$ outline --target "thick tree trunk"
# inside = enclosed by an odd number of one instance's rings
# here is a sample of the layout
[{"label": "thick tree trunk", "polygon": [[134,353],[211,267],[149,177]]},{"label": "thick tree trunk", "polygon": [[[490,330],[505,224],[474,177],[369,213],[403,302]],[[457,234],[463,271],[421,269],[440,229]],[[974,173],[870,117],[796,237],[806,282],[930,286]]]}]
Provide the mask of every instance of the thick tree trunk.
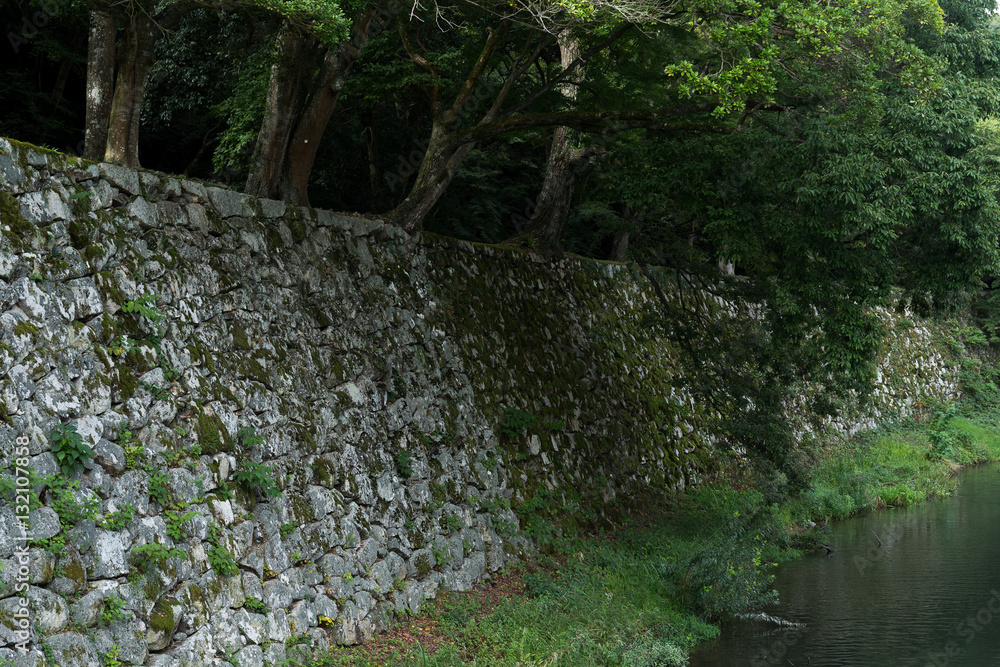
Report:
[{"label": "thick tree trunk", "polygon": [[[570,130],[566,127],[557,127],[554,131],[542,186],[531,218],[525,228],[511,242],[525,244],[544,250],[559,253],[561,249],[561,237],[569,216],[572,188],[577,168],[588,161],[593,151],[572,146]],[[580,43],[566,30],[558,38],[562,67],[566,69],[581,56]],[[562,87],[562,95],[575,103],[577,95],[576,85],[582,81],[584,74],[582,66],[575,70],[570,78],[570,84]]]},{"label": "thick tree trunk", "polygon": [[374,3],[365,14],[355,20],[352,26],[352,38],[335,49],[327,52],[309,99],[296,127],[289,147],[285,173],[282,179],[282,199],[298,205],[309,206],[308,185],[319,145],[350,71],[371,36],[370,30],[375,12]]},{"label": "thick tree trunk", "polygon": [[278,59],[272,71],[265,116],[257,142],[246,189],[247,194],[280,199],[308,207],[308,184],[320,142],[334,110],[348,75],[366,43],[384,24],[372,24],[378,5],[373,1],[363,15],[353,21],[351,38],[335,49],[326,52],[309,92],[305,85],[316,69],[315,57],[317,53],[310,40],[286,25],[278,39]]},{"label": "thick tree trunk", "polygon": [[86,119],[84,157],[94,161],[103,159],[107,143],[108,127],[113,91],[116,26],[113,18],[108,14],[92,10],[89,15],[91,20],[88,49],[86,92]]},{"label": "thick tree trunk", "polygon": [[141,108],[149,71],[154,61],[155,27],[152,19],[145,13],[137,12],[125,30],[125,41],[119,59],[119,67],[111,109],[107,143],[104,157],[105,161],[121,163],[133,167],[139,167],[138,140]]},{"label": "thick tree trunk", "polygon": [[571,195],[577,165],[583,160],[583,151],[570,146],[569,136],[570,132],[566,127],[556,127],[554,132],[542,187],[537,198],[534,211],[524,230],[513,239],[518,242],[547,250],[559,251],[562,232],[568,219]]},{"label": "thick tree trunk", "polygon": [[458,168],[473,147],[473,143],[454,144],[448,141],[448,133],[440,123],[436,121],[414,184],[404,201],[389,215],[388,222],[401,227],[408,233],[413,233],[421,229],[424,217],[428,214],[447,189]]},{"label": "thick tree trunk", "polygon": [[281,180],[285,165],[289,142],[307,96],[306,84],[315,67],[316,48],[313,40],[285,23],[276,40],[276,60],[272,67],[263,123],[257,139],[245,191],[250,195],[275,199],[280,198]]},{"label": "thick tree trunk", "polygon": [[612,261],[624,261],[628,248],[630,233],[628,230],[621,230],[615,233],[612,244],[612,248],[610,253],[608,259]]}]

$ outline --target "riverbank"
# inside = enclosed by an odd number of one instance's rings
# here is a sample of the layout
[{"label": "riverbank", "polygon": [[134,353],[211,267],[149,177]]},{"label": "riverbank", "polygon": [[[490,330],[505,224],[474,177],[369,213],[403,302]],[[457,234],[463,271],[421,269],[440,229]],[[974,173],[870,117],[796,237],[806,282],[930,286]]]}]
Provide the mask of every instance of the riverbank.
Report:
[{"label": "riverbank", "polygon": [[418,616],[400,619],[394,630],[363,646],[336,649],[317,660],[291,663],[312,667],[435,666],[619,665],[637,667],[686,665],[689,649],[718,634],[717,621],[740,611],[754,610],[768,601],[771,566],[821,544],[827,522],[870,509],[906,505],[947,495],[956,487],[955,474],[962,466],[1000,460],[1000,413],[952,410],[878,429],[818,450],[811,461],[809,487],[800,497],[780,505],[766,505],[761,492],[742,485],[719,484],[691,491],[646,507],[627,523],[602,533],[558,539],[546,545],[546,553],[467,594],[446,593]]}]

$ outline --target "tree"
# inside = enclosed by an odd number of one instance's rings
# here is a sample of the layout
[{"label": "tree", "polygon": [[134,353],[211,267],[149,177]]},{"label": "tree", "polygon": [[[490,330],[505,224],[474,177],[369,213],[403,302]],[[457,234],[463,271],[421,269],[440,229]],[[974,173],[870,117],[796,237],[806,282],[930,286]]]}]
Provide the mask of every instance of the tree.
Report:
[{"label": "tree", "polygon": [[[630,26],[624,24],[583,53],[564,69],[551,73],[541,63],[544,52],[556,42],[556,36],[542,31],[518,26],[509,18],[495,27],[485,25],[486,38],[478,55],[458,89],[451,104],[446,106],[442,99],[445,91],[442,69],[418,50],[400,21],[399,32],[405,48],[413,62],[430,75],[426,91],[431,103],[432,126],[426,149],[412,188],[406,197],[388,216],[389,221],[411,232],[421,229],[423,219],[447,189],[458,168],[476,143],[507,133],[542,127],[558,126],[595,131],[649,124],[662,124],[666,118],[711,110],[712,105],[695,104],[654,113],[625,113],[613,111],[583,111],[529,112],[525,110],[569,80],[588,58],[618,40]],[[536,77],[526,76],[533,67],[542,72]],[[509,99],[516,90],[521,97],[512,103]],[[518,37],[522,46],[516,48],[514,40]]]},{"label": "tree", "polygon": [[[776,75],[775,103],[787,110],[766,116],[747,116],[738,131],[726,136],[696,135],[661,137],[636,133],[619,138],[605,166],[614,175],[605,181],[607,189],[641,215],[633,230],[633,249],[642,261],[669,267],[674,279],[670,285],[647,270],[648,279],[657,281],[661,304],[651,320],[684,346],[689,384],[700,398],[730,417],[716,425],[720,440],[757,455],[788,478],[795,477],[795,439],[784,412],[800,381],[808,377],[819,390],[810,397],[820,415],[847,401],[862,400],[870,387],[882,338],[875,307],[947,310],[979,290],[982,276],[994,274],[1000,261],[1000,183],[995,175],[998,134],[988,115],[996,110],[997,84],[984,75],[1000,52],[996,34],[981,29],[988,16],[982,12],[972,29],[950,22],[940,28],[912,16],[900,21],[897,34],[925,48],[914,56],[918,76],[886,58],[879,44],[850,43],[851,55],[805,77],[794,71]],[[720,277],[716,264],[722,256],[735,261],[740,276]],[[930,60],[947,52],[948,62]]]},{"label": "tree", "polygon": [[[88,0],[92,10],[91,46],[88,51],[87,132],[90,137],[85,150],[95,158],[101,136],[107,134],[103,160],[139,167],[138,141],[142,105],[149,72],[155,60],[154,45],[186,13],[198,7],[194,2],[175,0],[163,3],[140,2],[120,3],[107,0]],[[114,40],[113,25],[123,29],[124,38],[112,60],[108,47]],[[111,90],[110,105],[106,102]],[[117,63],[117,74],[112,73]],[[113,87],[108,83],[113,79]]]},{"label": "tree", "polygon": [[104,158],[108,136],[108,121],[110,117],[114,82],[113,78],[114,70],[116,29],[113,17],[105,12],[91,11],[87,61],[85,135],[84,157],[91,160],[100,160]]},{"label": "tree", "polygon": [[[571,194],[576,170],[591,159],[598,149],[597,145],[583,146],[574,145],[570,129],[560,125],[553,130],[543,183],[531,216],[526,226],[510,242],[523,243],[531,247],[559,252],[561,248],[561,236],[569,217]],[[564,30],[557,36],[562,70],[567,70],[582,57],[579,40],[569,30]],[[579,66],[569,75],[561,91],[570,104],[577,99],[577,88],[584,77],[584,66]]]},{"label": "tree", "polygon": [[[111,105],[107,118],[107,142],[104,159],[134,166],[139,165],[138,140],[142,108],[148,76],[155,59],[155,44],[175,27],[183,16],[196,9],[203,8],[219,11],[224,8],[261,8],[284,18],[297,29],[331,43],[343,38],[345,20],[339,5],[331,2],[301,3],[296,0],[242,0],[231,5],[190,0],[169,0],[162,2],[147,0],[125,3],[108,0],[87,0],[93,11],[109,15],[125,35],[115,57],[117,69]],[[94,75],[93,91],[104,90],[110,69],[107,59],[98,59],[104,51],[100,45],[90,52],[95,61],[88,63],[88,72]],[[100,133],[102,110],[96,103],[104,97],[96,94],[88,97],[95,107],[87,112],[96,133]],[[101,45],[106,44],[108,28],[105,23],[94,36]]]},{"label": "tree", "polygon": [[380,13],[382,3],[372,0],[351,23],[349,38],[328,48],[289,23],[284,26],[277,40],[275,61],[272,70],[264,116],[255,147],[245,191],[256,196],[282,199],[300,205],[309,205],[308,184],[320,142],[350,71],[367,42],[385,26],[388,13]]},{"label": "tree", "polygon": [[[493,24],[485,18],[483,47],[449,106],[442,104],[442,69],[411,43],[402,24],[399,32],[412,61],[431,75],[428,90],[434,120],[425,155],[410,193],[387,218],[410,232],[419,229],[426,214],[446,190],[459,165],[477,141],[507,133],[545,126],[561,126],[605,134],[638,127],[653,127],[669,131],[731,132],[745,118],[774,108],[778,72],[789,70],[793,76],[826,77],[849,61],[855,50],[866,49],[873,68],[901,60],[900,73],[917,81],[931,76],[928,60],[905,39],[902,16],[914,15],[919,22],[941,25],[936,3],[920,0],[883,3],[851,1],[841,5],[800,2],[691,2],[666,8],[658,21],[667,28],[652,36],[680,46],[668,62],[657,66],[669,76],[651,93],[645,92],[637,99],[616,100],[615,108],[585,107],[551,112],[553,88],[564,83],[589,60],[605,52],[631,28],[631,23],[605,18],[591,26],[589,41],[578,59],[564,68],[549,68],[545,54],[555,41],[554,35],[537,26],[517,26],[510,17]],[[472,91],[491,78],[498,82],[493,96],[473,122],[458,123],[470,116],[468,105]],[[517,55],[508,55],[513,37],[524,41]],[[530,72],[541,72],[535,85],[522,90]],[[683,26],[685,40],[671,26]]]}]

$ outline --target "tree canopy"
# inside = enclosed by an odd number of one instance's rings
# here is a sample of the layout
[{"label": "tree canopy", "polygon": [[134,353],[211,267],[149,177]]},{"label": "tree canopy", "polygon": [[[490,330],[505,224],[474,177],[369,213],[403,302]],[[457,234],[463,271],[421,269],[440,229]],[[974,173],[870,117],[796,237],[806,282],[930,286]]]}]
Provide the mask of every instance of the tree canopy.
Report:
[{"label": "tree canopy", "polygon": [[[34,0],[15,0],[1,8],[14,52],[0,85],[0,134],[76,151],[93,122],[111,132],[106,157],[223,181],[258,195],[383,217],[411,231],[425,229],[468,239],[633,261],[662,292],[661,307],[649,323],[688,343],[692,369],[706,399],[741,406],[746,422],[720,425],[720,431],[779,461],[780,437],[753,443],[794,388],[795,377],[822,380],[817,402],[864,394],[881,338],[872,306],[945,309],[967,303],[998,270],[999,32],[989,0],[579,0],[400,4],[392,0],[324,2],[253,0],[238,3],[160,2],[142,17],[102,0],[64,7],[36,27]],[[83,93],[112,71],[87,54],[99,37],[118,54],[119,89],[133,106],[103,122]],[[754,308],[759,326],[749,329],[702,318],[711,296]],[[651,264],[673,272],[668,285]],[[667,297],[680,288],[693,302]],[[732,344],[710,355],[720,337]],[[127,88],[148,75],[147,89]]]}]

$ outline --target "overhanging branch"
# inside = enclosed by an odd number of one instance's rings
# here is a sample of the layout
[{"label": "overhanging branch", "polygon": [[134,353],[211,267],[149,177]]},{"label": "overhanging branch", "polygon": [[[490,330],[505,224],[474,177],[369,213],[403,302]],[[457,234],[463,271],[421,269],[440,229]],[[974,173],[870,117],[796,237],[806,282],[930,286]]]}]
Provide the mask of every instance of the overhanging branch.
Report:
[{"label": "overhanging branch", "polygon": [[656,112],[614,112],[566,111],[546,113],[523,113],[479,124],[453,132],[449,143],[457,145],[482,141],[504,133],[541,127],[562,126],[590,133],[613,133],[634,129],[649,129],[665,131],[684,131],[730,133],[734,131],[734,127],[707,123],[693,123],[671,122],[673,118],[710,112],[718,107],[717,103],[704,103],[667,109]]}]

